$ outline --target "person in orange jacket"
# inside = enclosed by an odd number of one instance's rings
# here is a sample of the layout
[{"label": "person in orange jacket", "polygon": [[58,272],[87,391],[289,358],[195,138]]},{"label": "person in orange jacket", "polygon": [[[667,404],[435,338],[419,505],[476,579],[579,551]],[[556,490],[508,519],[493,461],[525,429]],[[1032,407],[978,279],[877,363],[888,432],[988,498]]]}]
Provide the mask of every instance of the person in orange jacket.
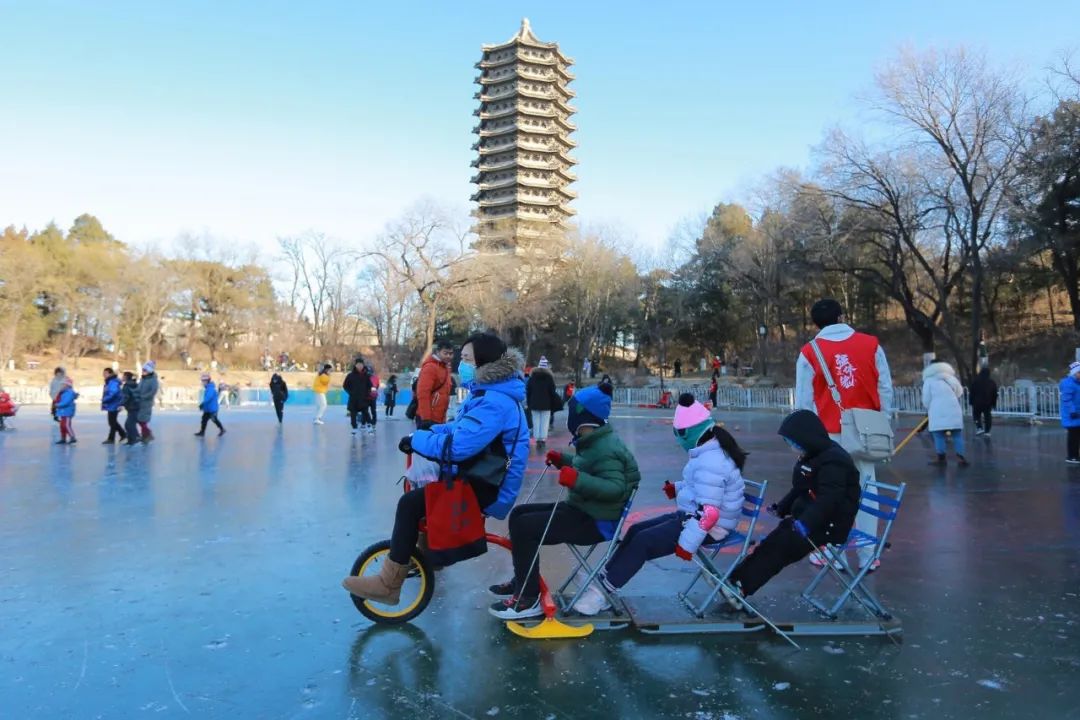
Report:
[{"label": "person in orange jacket", "polygon": [[417,428],[424,429],[432,425],[445,423],[452,390],[450,366],[453,360],[454,352],[453,344],[444,340],[437,343],[435,352],[425,360],[421,368],[417,384],[417,393],[418,403],[416,417]]}]

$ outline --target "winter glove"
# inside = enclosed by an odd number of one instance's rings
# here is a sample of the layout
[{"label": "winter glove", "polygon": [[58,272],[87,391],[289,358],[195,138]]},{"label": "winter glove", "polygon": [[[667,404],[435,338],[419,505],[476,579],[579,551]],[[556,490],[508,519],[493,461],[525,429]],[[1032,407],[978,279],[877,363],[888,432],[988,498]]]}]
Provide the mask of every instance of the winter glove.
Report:
[{"label": "winter glove", "polygon": [[670,499],[675,499],[677,492],[674,484],[667,480],[664,484],[662,488],[665,495]]},{"label": "winter glove", "polygon": [[563,468],[563,460],[562,455],[559,451],[551,450],[546,453],[545,460],[547,465],[557,468]]},{"label": "winter glove", "polygon": [[809,532],[805,525],[799,520],[795,520],[793,523],[793,527],[798,534],[805,538],[808,538]]},{"label": "winter glove", "polygon": [[436,423],[430,420],[421,420],[418,425],[418,430],[430,430]]},{"label": "winter glove", "polygon": [[560,469],[558,480],[558,483],[563,486],[569,488],[573,488],[577,482],[578,476],[578,471],[571,467],[564,467]]},{"label": "winter glove", "polygon": [[413,450],[411,442],[412,438],[412,434],[402,437],[398,445],[399,451],[406,454],[411,454]]},{"label": "winter glove", "polygon": [[702,530],[708,533],[718,521],[720,516],[720,511],[714,506],[704,505],[700,515],[699,526]]},{"label": "winter glove", "polygon": [[680,545],[677,545],[675,549],[675,555],[679,558],[685,561],[691,561],[694,556]]}]

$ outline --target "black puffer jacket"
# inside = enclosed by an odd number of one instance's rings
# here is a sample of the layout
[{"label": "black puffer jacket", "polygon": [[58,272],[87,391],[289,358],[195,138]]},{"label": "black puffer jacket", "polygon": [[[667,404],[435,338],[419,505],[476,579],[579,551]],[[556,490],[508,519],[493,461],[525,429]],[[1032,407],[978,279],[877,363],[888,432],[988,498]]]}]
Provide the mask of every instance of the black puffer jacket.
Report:
[{"label": "black puffer jacket", "polygon": [[358,410],[371,404],[371,393],[373,386],[370,375],[365,371],[362,372],[354,369],[347,376],[343,384],[343,388],[349,397],[348,402],[348,406],[350,410]]},{"label": "black puffer jacket", "polygon": [[970,385],[970,394],[969,392],[970,403],[973,408],[986,409],[996,408],[998,397],[998,385],[990,376],[990,370],[984,367]]},{"label": "black puffer jacket", "polygon": [[817,415],[807,410],[793,412],[784,420],[778,433],[801,447],[805,452],[796,463],[793,472],[792,489],[776,506],[781,518],[789,515],[803,523],[815,544],[832,543],[837,544],[845,542],[859,508],[860,488],[860,475],[848,453],[830,438]]},{"label": "black puffer jacket", "polygon": [[270,389],[274,402],[286,402],[288,398],[288,389],[285,381],[280,374],[274,373],[270,381]]},{"label": "black puffer jacket", "polygon": [[558,411],[562,409],[562,401],[557,392],[553,374],[548,369],[538,367],[533,369],[526,384],[526,402],[528,409],[536,411]]}]

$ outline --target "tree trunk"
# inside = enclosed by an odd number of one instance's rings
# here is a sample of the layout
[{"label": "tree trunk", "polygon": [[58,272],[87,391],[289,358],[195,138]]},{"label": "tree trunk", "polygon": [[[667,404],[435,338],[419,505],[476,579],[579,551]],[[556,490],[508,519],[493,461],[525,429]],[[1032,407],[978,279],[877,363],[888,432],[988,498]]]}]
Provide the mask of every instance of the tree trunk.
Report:
[{"label": "tree trunk", "polygon": [[437,321],[437,313],[438,307],[436,301],[425,302],[428,312],[425,341],[425,349],[423,355],[426,359],[432,352],[434,344],[434,338]]},{"label": "tree trunk", "polygon": [[[972,332],[971,345],[970,368],[977,368],[979,363],[979,348],[982,337],[982,315],[983,303],[982,290],[984,278],[984,271],[978,247],[974,245],[972,258],[973,272],[971,320]],[[965,381],[970,382],[971,376],[964,377]]]}]

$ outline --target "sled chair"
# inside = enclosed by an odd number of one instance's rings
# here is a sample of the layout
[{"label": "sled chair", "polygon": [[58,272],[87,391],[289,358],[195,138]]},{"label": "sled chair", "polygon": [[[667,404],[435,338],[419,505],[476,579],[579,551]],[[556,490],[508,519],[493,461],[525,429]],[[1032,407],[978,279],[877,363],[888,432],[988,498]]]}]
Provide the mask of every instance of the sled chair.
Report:
[{"label": "sled chair", "polygon": [[[884,521],[880,534],[872,535],[853,528],[843,546],[827,545],[821,549],[825,562],[802,594],[803,598],[828,617],[835,619],[840,609],[853,597],[867,612],[882,620],[892,620],[891,615],[863,582],[874,563],[878,562],[887,545],[890,533],[900,507],[906,484],[893,485],[876,481],[866,481],[863,486],[858,509]],[[843,590],[831,606],[815,594],[825,577],[831,572]],[[855,573],[846,556],[846,551],[873,547],[873,557],[863,568]],[[876,501],[876,507],[866,504]],[[839,565],[843,570],[838,569],[835,564]]]},{"label": "sled chair", "polygon": [[[740,513],[747,519],[747,526],[744,532],[737,529],[731,532],[721,541],[703,544],[695,555],[699,570],[685,590],[677,596],[695,616],[701,618],[715,601],[720,592],[720,583],[726,580],[737,564],[747,555],[752,544],[755,530],[763,505],[768,481],[759,482],[744,480],[744,503]],[[704,576],[712,589],[700,605],[695,605],[689,598],[690,592]],[[722,571],[717,565],[717,559],[723,549],[738,546],[738,551]]]},{"label": "sled chair", "polygon": [[[588,586],[604,567],[621,540],[623,529],[631,507],[639,488],[634,488],[627,500],[614,530],[613,537],[607,542],[607,546],[596,565],[590,565],[589,561],[602,543],[597,543],[586,548],[569,544],[568,546],[577,561],[576,566],[558,589],[556,597],[564,613],[569,612]],[[620,615],[619,606],[610,592],[605,588],[602,582],[597,582],[596,586],[605,596],[615,614]],[[572,585],[576,586],[576,591],[570,599],[566,600],[565,593]],[[579,574],[584,574],[584,580],[578,580]]]}]

